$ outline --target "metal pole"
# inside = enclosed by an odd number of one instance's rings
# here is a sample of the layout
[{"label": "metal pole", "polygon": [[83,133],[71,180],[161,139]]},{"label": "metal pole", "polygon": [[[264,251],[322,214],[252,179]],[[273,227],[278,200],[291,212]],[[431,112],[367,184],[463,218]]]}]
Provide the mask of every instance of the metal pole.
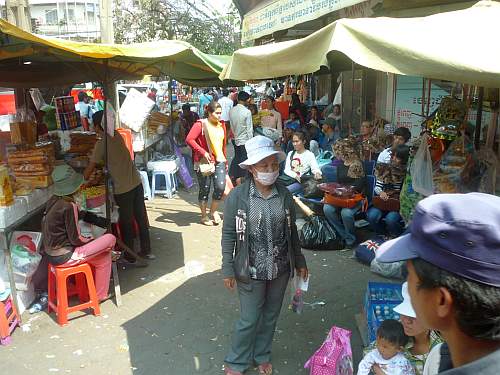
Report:
[{"label": "metal pole", "polygon": [[105,69],[105,73],[103,89],[104,93],[104,107],[103,118],[104,142],[104,148],[105,152],[104,163],[105,190],[106,218],[108,222],[108,232],[111,232],[111,211],[109,195],[110,194],[109,187],[109,181],[108,158],[108,145],[107,122],[107,110],[108,92],[109,78],[108,63],[108,59],[104,60]]},{"label": "metal pole", "polygon": [[476,150],[479,150],[480,146],[481,129],[482,123],[483,102],[484,92],[484,87],[479,87],[478,100],[477,112],[475,130],[474,141],[474,145]]},{"label": "metal pole", "polygon": [[355,71],[355,65],[354,61],[352,61],[351,68],[351,113],[349,127],[348,131],[349,130],[348,134],[352,136],[352,125],[354,117],[354,91]]}]

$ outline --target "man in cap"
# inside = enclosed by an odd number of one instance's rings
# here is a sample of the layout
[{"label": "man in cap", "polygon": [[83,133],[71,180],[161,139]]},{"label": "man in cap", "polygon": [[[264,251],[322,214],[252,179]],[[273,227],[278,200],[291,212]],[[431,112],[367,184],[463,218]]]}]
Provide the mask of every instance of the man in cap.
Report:
[{"label": "man in cap", "polygon": [[468,194],[441,194],[428,197],[417,205],[409,234],[387,242],[381,246],[377,254],[377,260],[381,262],[391,262],[407,260],[408,274],[408,288],[412,303],[418,319],[427,327],[439,331],[447,342],[451,356],[453,366],[442,373],[448,375],[463,375],[468,374],[495,375],[500,373],[500,197],[479,193]]}]

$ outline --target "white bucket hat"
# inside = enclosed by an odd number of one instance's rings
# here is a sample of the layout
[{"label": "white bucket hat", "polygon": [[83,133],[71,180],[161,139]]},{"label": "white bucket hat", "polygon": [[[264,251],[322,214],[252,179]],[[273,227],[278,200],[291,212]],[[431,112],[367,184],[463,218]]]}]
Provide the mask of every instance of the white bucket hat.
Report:
[{"label": "white bucket hat", "polygon": [[402,286],[402,290],[403,302],[395,307],[394,308],[393,310],[399,314],[413,318],[416,318],[416,314],[412,306],[410,296],[408,292],[408,284],[406,281]]},{"label": "white bucket hat", "polygon": [[246,142],[245,147],[247,154],[247,159],[238,165],[243,169],[247,169],[251,166],[256,164],[262,160],[268,157],[273,155],[277,155],[279,161],[281,162],[286,159],[286,155],[281,151],[275,149],[273,141],[269,138],[264,136],[259,135],[252,138]]}]

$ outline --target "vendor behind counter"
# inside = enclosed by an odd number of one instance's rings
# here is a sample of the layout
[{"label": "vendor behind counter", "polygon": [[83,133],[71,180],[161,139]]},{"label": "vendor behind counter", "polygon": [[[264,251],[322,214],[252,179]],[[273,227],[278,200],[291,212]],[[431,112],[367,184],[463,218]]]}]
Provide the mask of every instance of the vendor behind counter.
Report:
[{"label": "vendor behind counter", "polygon": [[[150,239],[146,209],[144,201],[144,192],[140,176],[122,137],[116,131],[113,137],[103,131],[102,125],[103,111],[98,111],[93,116],[93,122],[97,133],[100,139],[96,142],[89,165],[84,172],[85,179],[88,179],[95,169],[97,164],[103,163],[105,159],[105,136],[107,137],[108,157],[108,166],[114,187],[114,197],[116,202],[119,207],[119,224],[125,245],[131,249],[134,249],[134,230],[133,226],[134,218],[139,227],[140,247],[140,256],[149,259],[156,258],[151,253]],[[131,263],[135,263],[135,259],[125,253],[126,260]]]}]

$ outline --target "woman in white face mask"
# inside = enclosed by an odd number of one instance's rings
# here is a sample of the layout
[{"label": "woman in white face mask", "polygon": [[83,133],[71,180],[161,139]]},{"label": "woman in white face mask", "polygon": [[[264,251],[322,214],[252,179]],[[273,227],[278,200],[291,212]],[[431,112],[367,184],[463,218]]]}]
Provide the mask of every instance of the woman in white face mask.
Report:
[{"label": "woman in white face mask", "polygon": [[240,301],[240,318],[235,327],[231,348],[225,359],[225,373],[231,375],[241,374],[254,364],[258,366],[259,374],[272,374],[271,355],[271,347],[276,324],[289,279],[294,273],[307,280],[308,272],[305,260],[300,248],[296,224],[294,203],[290,192],[276,181],[279,174],[279,163],[285,159],[284,153],[275,149],[272,140],[263,136],[256,136],[245,143],[248,159],[240,164],[240,167],[249,171],[252,177],[234,189],[226,199],[224,213],[222,240],[223,263],[222,268],[225,286],[230,290],[237,289]]}]

